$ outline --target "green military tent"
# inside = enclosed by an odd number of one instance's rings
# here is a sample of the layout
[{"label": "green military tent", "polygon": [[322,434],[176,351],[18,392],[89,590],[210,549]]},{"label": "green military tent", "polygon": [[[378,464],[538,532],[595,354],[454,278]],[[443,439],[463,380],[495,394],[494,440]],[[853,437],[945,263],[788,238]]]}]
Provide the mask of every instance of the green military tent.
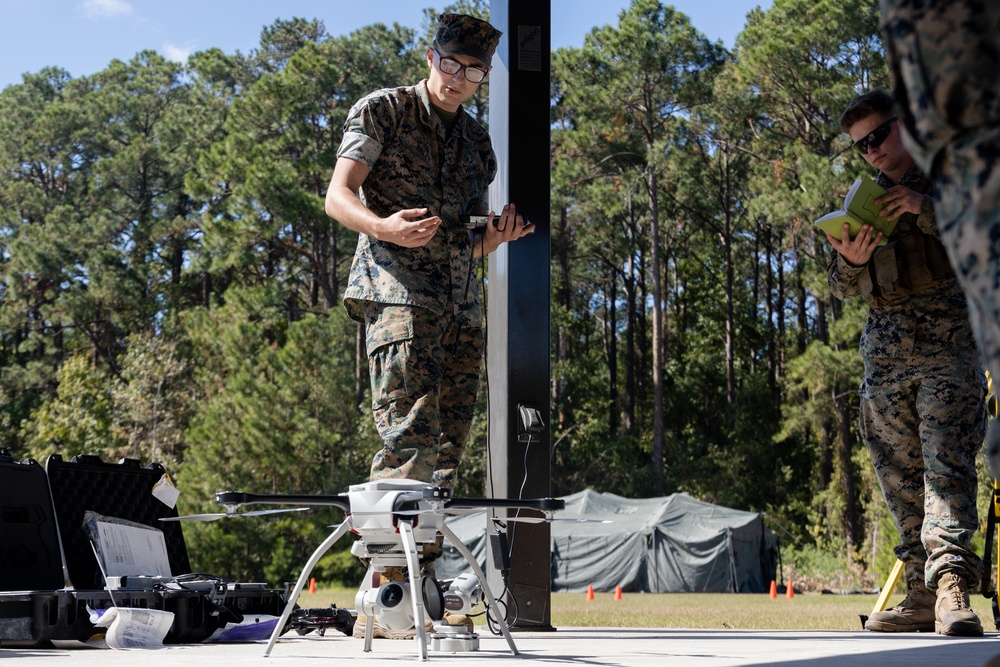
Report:
[{"label": "green military tent", "polygon": [[[764,524],[762,514],[723,507],[694,499],[684,492],[658,498],[634,499],[586,490],[564,497],[566,509],[554,515],[561,520],[551,524],[551,572],[554,591],[579,592],[592,585],[596,591],[621,590],[639,592],[765,592],[775,575],[779,540]],[[448,525],[470,549],[482,567],[485,562],[486,512],[448,519]],[[457,550],[446,543],[445,555],[436,563],[437,578],[444,581],[470,569]],[[510,537],[516,540],[518,523],[509,522]],[[584,522],[564,521],[568,519],[588,519]]]}]

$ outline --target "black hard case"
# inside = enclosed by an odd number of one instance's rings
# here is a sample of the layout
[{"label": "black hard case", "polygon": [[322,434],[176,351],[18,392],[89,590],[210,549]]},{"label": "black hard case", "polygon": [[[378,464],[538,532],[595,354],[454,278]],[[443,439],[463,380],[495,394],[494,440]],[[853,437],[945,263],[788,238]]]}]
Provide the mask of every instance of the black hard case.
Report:
[{"label": "black hard case", "polygon": [[44,468],[31,458],[19,463],[11,457],[8,450],[0,449],[0,592],[0,646],[40,646],[71,633],[68,627],[76,624],[77,601],[71,592],[60,591],[65,585],[56,524]]},{"label": "black hard case", "polygon": [[78,456],[67,462],[57,455],[49,457],[44,471],[36,461],[14,462],[7,452],[0,450],[0,592],[0,619],[0,647],[45,647],[55,640],[84,641],[100,631],[91,624],[89,609],[100,610],[113,606],[156,609],[174,612],[174,622],[164,642],[173,644],[201,642],[230,621],[237,621],[244,615],[279,615],[284,608],[284,593],[257,585],[225,582],[197,590],[156,588],[148,590],[103,590],[103,577],[90,543],[83,529],[83,516],[87,510],[163,529],[172,574],[183,574],[191,571],[180,523],[158,521],[162,517],[177,516],[176,509],[168,507],[151,495],[152,487],[166,471],[157,463],[142,469],[137,461],[125,459],[117,464],[106,463],[94,456]]},{"label": "black hard case", "polygon": [[64,577],[55,520],[44,469],[36,461],[29,459],[22,463],[15,462],[6,450],[0,450],[0,591],[33,590],[56,590],[64,587]]}]

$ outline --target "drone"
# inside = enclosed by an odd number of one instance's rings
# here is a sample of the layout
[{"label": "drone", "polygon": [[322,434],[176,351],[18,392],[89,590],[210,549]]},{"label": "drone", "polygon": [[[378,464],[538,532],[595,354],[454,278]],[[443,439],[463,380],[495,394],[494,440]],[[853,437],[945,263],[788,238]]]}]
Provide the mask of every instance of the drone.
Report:
[{"label": "drone", "polygon": [[[348,492],[335,495],[259,495],[233,491],[216,493],[215,500],[226,509],[224,513],[178,517],[182,519],[213,520],[224,517],[257,515],[288,510],[242,511],[245,506],[258,504],[311,506],[334,506],[344,510],[346,517],[310,556],[294,586],[267,645],[264,656],[268,656],[287,623],[314,567],[326,552],[350,530],[361,537],[352,545],[351,553],[368,563],[368,571],[355,598],[357,613],[365,616],[364,652],[371,652],[376,618],[381,626],[393,630],[415,629],[418,658],[426,661],[428,642],[436,650],[477,650],[478,636],[459,627],[433,623],[434,631],[428,638],[425,620],[440,621],[446,609],[460,614],[472,610],[485,595],[488,623],[490,610],[501,609],[486,582],[486,577],[473,555],[445,523],[445,516],[495,509],[533,510],[545,516],[509,517],[503,521],[550,522],[553,512],[565,509],[565,500],[553,498],[524,499],[454,498],[449,489],[414,480],[386,479],[350,486]],[[445,592],[431,574],[421,574],[420,558],[427,546],[435,544],[440,534],[447,538],[468,563],[473,572],[454,579]],[[407,581],[384,581],[381,575],[389,568],[397,568],[407,573]],[[519,654],[506,624],[502,620],[496,623],[513,655]]]}]

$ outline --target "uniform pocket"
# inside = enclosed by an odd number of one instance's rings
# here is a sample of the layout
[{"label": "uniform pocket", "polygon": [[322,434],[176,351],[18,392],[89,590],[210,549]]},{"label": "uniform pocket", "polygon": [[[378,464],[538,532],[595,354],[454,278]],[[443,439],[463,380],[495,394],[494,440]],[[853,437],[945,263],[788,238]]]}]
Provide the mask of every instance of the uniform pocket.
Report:
[{"label": "uniform pocket", "polygon": [[381,346],[411,339],[413,338],[413,324],[410,318],[403,319],[382,318],[368,324],[366,328],[366,343],[369,354]]},{"label": "uniform pocket", "polygon": [[366,332],[366,341],[368,350],[373,409],[377,409],[408,394],[408,390],[413,384],[408,375],[408,366],[407,361],[410,355],[413,332],[412,320],[408,319],[403,321],[380,320],[368,325]]}]

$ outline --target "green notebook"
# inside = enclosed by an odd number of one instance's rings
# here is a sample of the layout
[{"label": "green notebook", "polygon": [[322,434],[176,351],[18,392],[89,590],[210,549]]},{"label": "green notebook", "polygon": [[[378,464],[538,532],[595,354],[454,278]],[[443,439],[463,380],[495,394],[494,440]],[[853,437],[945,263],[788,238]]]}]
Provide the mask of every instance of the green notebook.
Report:
[{"label": "green notebook", "polygon": [[886,194],[885,190],[870,178],[864,177],[856,180],[846,196],[844,207],[840,210],[831,212],[818,219],[813,223],[822,230],[837,239],[841,238],[843,224],[848,222],[850,238],[854,239],[864,223],[872,225],[876,231],[881,231],[883,235],[880,245],[885,245],[897,221],[878,216],[882,206],[874,204],[874,200]]}]

